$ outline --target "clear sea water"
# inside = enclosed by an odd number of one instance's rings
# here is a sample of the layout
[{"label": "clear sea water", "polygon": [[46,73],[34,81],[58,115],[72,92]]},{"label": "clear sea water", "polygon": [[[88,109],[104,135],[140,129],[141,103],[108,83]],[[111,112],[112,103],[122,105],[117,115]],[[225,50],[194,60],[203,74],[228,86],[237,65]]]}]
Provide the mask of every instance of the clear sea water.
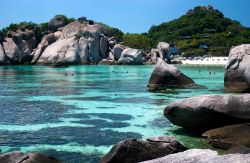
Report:
[{"label": "clear sea water", "polygon": [[179,68],[187,75],[194,79],[196,83],[204,85],[208,87],[207,89],[185,89],[172,90],[168,93],[152,93],[147,91],[147,83],[154,66],[73,66],[66,68],[55,68],[43,66],[8,66],[0,67],[0,152],[4,153],[12,151],[37,152],[56,157],[67,163],[96,162],[106,153],[111,149],[112,145],[122,140],[132,138],[144,138],[165,135],[174,135],[188,147],[208,147],[207,142],[205,140],[189,134],[181,129],[171,124],[163,115],[163,109],[171,102],[197,95],[217,93],[217,94],[224,93],[223,80],[224,69],[221,67],[180,65]]}]

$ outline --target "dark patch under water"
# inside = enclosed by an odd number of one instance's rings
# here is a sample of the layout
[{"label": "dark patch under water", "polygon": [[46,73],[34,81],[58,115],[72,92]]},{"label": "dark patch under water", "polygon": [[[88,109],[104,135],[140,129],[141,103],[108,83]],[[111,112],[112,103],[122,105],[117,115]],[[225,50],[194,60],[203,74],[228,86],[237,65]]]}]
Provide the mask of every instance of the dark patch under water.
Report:
[{"label": "dark patch under water", "polygon": [[[211,68],[204,68],[203,73],[196,74],[200,68],[183,66],[181,69],[185,74],[193,78],[196,83],[208,86],[207,90],[177,89],[167,93],[152,93],[147,91],[147,82],[153,67],[151,66],[73,66],[66,68],[51,68],[44,66],[5,66],[0,68],[0,151],[6,152],[21,150],[26,147],[32,147],[30,152],[37,152],[46,154],[58,158],[66,163],[97,163],[102,156],[102,146],[109,147],[124,139],[145,137],[145,134],[151,137],[158,133],[162,135],[169,133],[173,135],[188,136],[184,139],[187,143],[193,137],[179,131],[168,132],[167,129],[173,126],[162,114],[163,108],[172,101],[206,93],[223,93],[223,68],[217,68],[215,75],[211,76],[207,75]],[[89,154],[85,153],[66,151],[58,146],[73,144],[79,147],[92,146],[97,150]],[[99,105],[94,106],[88,105],[88,102]],[[54,146],[54,148],[45,147],[43,145]],[[41,129],[36,129],[36,126],[45,127]],[[196,136],[192,143],[198,141]],[[60,149],[54,151],[55,147]],[[27,130],[22,130],[24,126]],[[72,114],[76,112],[80,114]],[[29,124],[31,128],[29,132]]]},{"label": "dark patch under water", "polygon": [[60,104],[62,103],[51,101],[19,101],[15,99],[13,100],[6,99],[8,100],[3,99],[1,102],[1,107],[0,124],[7,125],[19,125],[38,124],[45,123],[60,122],[59,118],[67,111],[70,109],[76,108],[74,106],[64,105]]},{"label": "dark patch under water", "polygon": [[[93,120],[94,127],[64,127],[50,128],[42,129],[38,131],[0,131],[0,144],[4,146],[13,146],[17,147],[28,146],[38,144],[43,144],[58,145],[67,144],[73,142],[77,143],[83,146],[88,145],[92,145],[97,147],[100,146],[105,145],[107,146],[128,138],[140,138],[143,136],[139,133],[128,132],[124,133],[114,131],[109,129],[103,130],[101,124],[95,125]],[[112,123],[110,123],[109,126],[112,127]]]}]

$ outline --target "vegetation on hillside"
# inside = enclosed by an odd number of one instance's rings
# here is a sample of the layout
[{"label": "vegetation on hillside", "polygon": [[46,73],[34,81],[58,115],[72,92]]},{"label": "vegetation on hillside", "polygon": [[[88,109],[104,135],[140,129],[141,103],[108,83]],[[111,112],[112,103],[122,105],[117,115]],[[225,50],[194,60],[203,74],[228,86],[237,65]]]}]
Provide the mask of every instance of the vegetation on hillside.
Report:
[{"label": "vegetation on hillside", "polygon": [[145,34],[132,34],[128,33],[123,36],[123,44],[132,48],[143,49],[145,50],[153,48],[152,47],[152,43],[150,38]]},{"label": "vegetation on hillside", "polygon": [[[152,26],[148,32],[148,33],[137,34],[133,34],[129,33],[125,34],[120,30],[116,28],[111,27],[103,23],[99,23],[104,27],[107,37],[113,37],[119,42],[123,42],[124,45],[134,48],[141,49],[150,49],[155,47],[160,42],[166,42],[173,43],[176,47],[180,49],[179,52],[185,56],[199,56],[203,55],[222,56],[227,56],[229,51],[232,46],[236,46],[245,43],[250,43],[250,28],[245,27],[238,22],[224,17],[223,13],[219,11],[214,9],[210,6],[205,7],[201,6],[193,8],[193,10],[189,10],[186,15],[184,15],[179,18],[169,22],[163,23],[157,26]],[[15,31],[25,25],[26,28],[33,29],[37,27],[38,33],[46,33],[48,30],[48,23],[36,24],[32,22],[20,22],[22,23],[12,24],[0,31],[5,37],[8,31]],[[63,15],[56,15],[58,16],[62,16],[67,24],[76,20],[73,18],[69,18]]]},{"label": "vegetation on hillside", "polygon": [[187,14],[175,20],[165,23],[163,23],[158,26],[152,26],[148,33],[148,37],[152,40],[154,47],[158,42],[163,41],[170,42],[175,44],[185,56],[195,56],[207,54],[214,56],[220,56],[227,55],[231,47],[234,46],[245,43],[250,43],[250,28],[244,27],[238,22],[225,17],[220,11],[214,9],[210,6],[206,7],[196,7],[192,10],[189,10]]},{"label": "vegetation on hillside", "polygon": [[107,25],[103,23],[98,23],[101,24],[105,31],[107,36],[110,37],[114,37],[118,42],[122,42],[123,41],[123,37],[124,33],[120,30],[118,28],[114,28]]}]

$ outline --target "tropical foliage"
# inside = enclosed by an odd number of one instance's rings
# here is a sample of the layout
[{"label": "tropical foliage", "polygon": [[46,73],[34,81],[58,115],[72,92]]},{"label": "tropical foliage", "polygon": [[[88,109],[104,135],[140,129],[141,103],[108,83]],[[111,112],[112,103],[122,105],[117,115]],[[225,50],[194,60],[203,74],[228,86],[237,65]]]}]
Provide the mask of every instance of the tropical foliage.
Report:
[{"label": "tropical foliage", "polygon": [[[178,19],[165,23],[163,23],[158,26],[152,26],[148,33],[149,38],[152,40],[154,47],[159,41],[164,41],[173,43],[179,48],[181,52],[187,56],[196,55],[202,55],[206,54],[213,55],[227,55],[231,47],[234,46],[245,43],[250,43],[250,28],[244,27],[238,22],[225,17],[221,12],[212,8],[206,9],[203,7],[195,7],[194,9],[189,11],[186,15],[182,16]],[[206,45],[209,49],[200,48]]]}]

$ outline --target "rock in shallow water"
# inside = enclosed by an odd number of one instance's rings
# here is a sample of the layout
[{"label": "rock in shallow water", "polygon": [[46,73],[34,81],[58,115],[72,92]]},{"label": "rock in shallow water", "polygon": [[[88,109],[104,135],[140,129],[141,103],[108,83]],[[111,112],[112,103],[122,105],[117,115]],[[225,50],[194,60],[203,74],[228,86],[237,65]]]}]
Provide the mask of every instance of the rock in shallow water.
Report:
[{"label": "rock in shallow water", "polygon": [[250,125],[249,123],[247,124],[241,124],[229,126],[227,126],[220,128],[210,130],[204,133],[203,136],[207,138],[211,144],[215,147],[224,149],[228,149],[234,146],[243,145],[247,146],[245,147],[250,147]]},{"label": "rock in shallow water", "polygon": [[205,95],[189,98],[171,103],[171,104],[166,107],[164,113],[165,117],[169,119],[173,124],[189,129],[199,132],[202,132],[219,127],[222,127],[226,125],[230,125],[242,123],[250,122],[250,94],[243,95]]},{"label": "rock in shallow water", "polygon": [[152,138],[148,139],[145,141],[136,139],[126,140],[120,142],[114,146],[113,147],[109,153],[102,158],[100,162],[103,163],[136,163],[142,161],[149,160],[165,156],[166,155],[179,152],[186,150],[186,148],[181,144],[173,137],[155,137],[157,138]]},{"label": "rock in shallow water", "polygon": [[12,153],[8,153],[1,155],[0,156],[0,163],[60,163],[60,161],[54,158],[49,157],[37,154],[31,153],[26,154],[18,152],[10,152]]},{"label": "rock in shallow water", "polygon": [[242,44],[244,45],[237,46],[231,49],[229,56],[228,62],[225,69],[224,84],[225,87],[227,91],[232,92],[250,92],[250,44]]},{"label": "rock in shallow water", "polygon": [[150,91],[156,91],[165,89],[170,88],[185,88],[192,87],[196,85],[194,81],[190,78],[177,69],[175,66],[168,64],[163,60],[160,58],[158,58],[158,60],[157,64],[154,69],[152,73],[148,83],[148,87]]},{"label": "rock in shallow water", "polygon": [[250,158],[250,154],[237,154],[221,155],[217,155],[219,154],[215,151],[209,150],[196,149],[192,149],[190,150],[189,150],[179,153],[168,155],[164,157],[155,159],[153,160],[142,162],[145,163],[249,163]]}]

